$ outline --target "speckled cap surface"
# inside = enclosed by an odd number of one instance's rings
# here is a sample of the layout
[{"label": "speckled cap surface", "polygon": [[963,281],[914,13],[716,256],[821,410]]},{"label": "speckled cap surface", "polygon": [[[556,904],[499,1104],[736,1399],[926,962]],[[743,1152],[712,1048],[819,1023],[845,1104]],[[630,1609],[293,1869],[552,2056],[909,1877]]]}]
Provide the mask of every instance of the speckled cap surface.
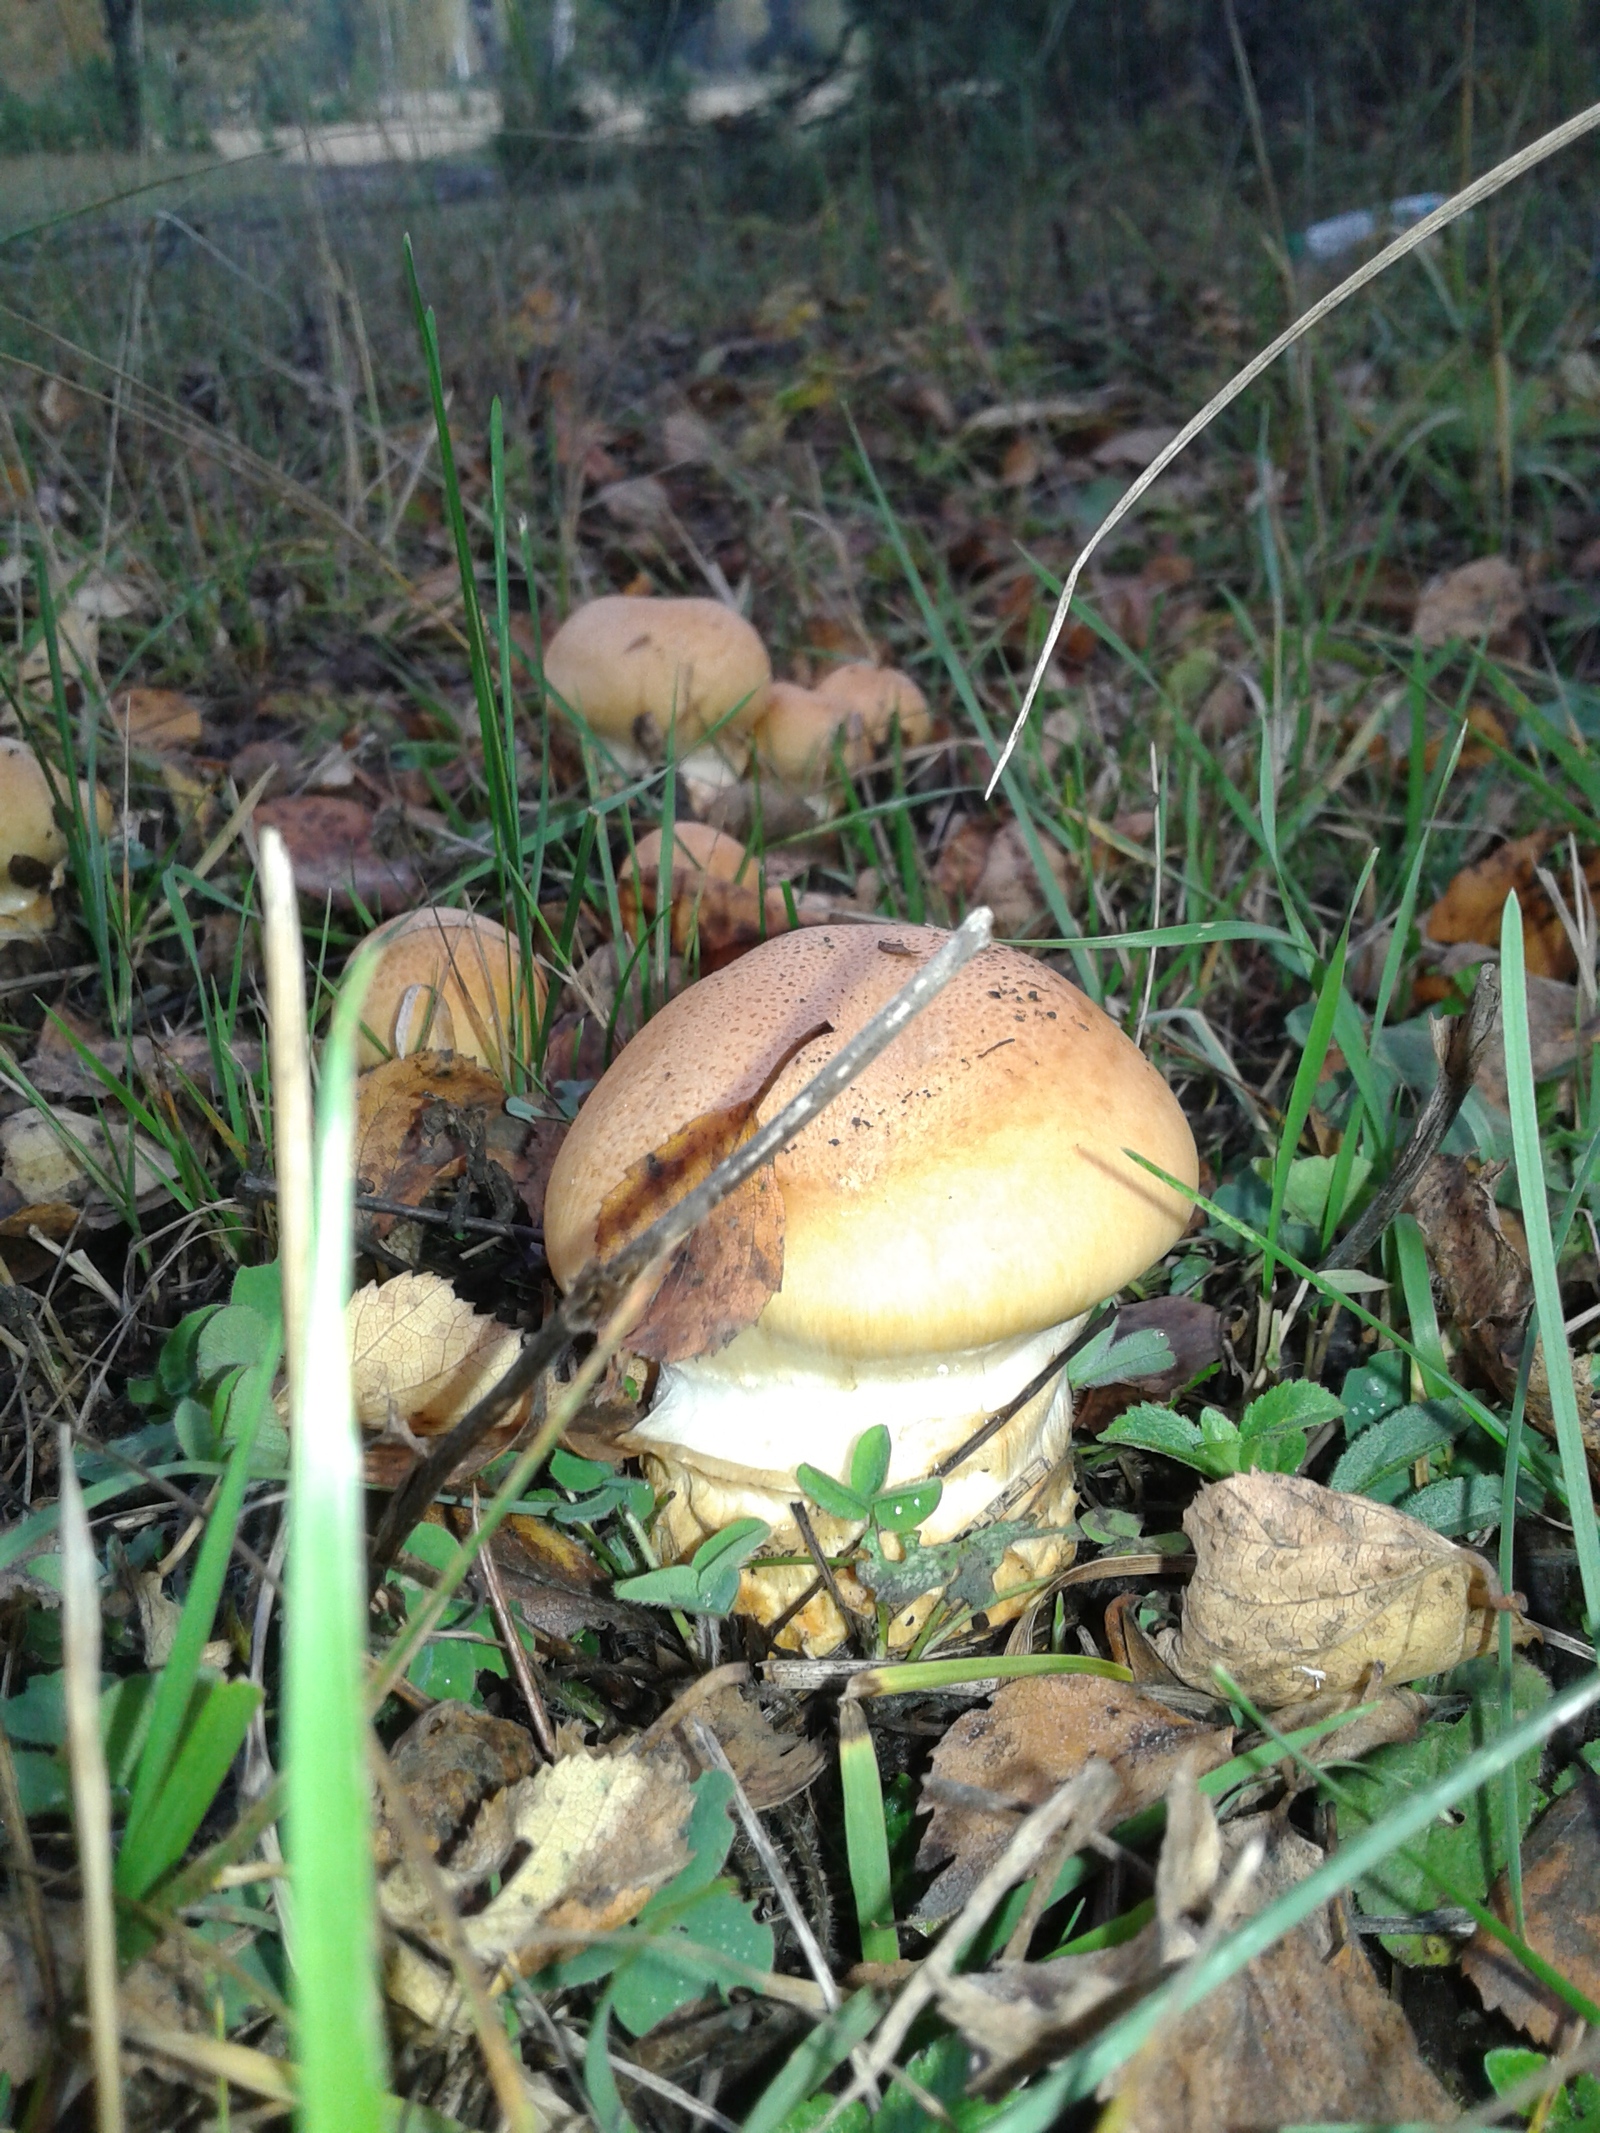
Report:
[{"label": "speckled cap surface", "polygon": [[[994,947],[982,952],[776,1160],[786,1219],[783,1282],[759,1319],[765,1334],[830,1353],[881,1359],[974,1347],[1057,1324],[1114,1293],[1177,1241],[1189,1205],[1126,1159],[1131,1147],[1191,1187],[1198,1174],[1189,1126],[1166,1083],[1118,1027],[1064,978],[1020,951]],[[757,1115],[769,1119],[949,936],[933,928],[866,923],[782,934],[677,997],[628,1045],[590,1096],[561,1147],[545,1202],[546,1249],[554,1276],[565,1286],[592,1254],[599,1208],[636,1163],[693,1120],[755,1091],[787,1048],[824,1021],[833,1031],[804,1045],[773,1084]]]}]

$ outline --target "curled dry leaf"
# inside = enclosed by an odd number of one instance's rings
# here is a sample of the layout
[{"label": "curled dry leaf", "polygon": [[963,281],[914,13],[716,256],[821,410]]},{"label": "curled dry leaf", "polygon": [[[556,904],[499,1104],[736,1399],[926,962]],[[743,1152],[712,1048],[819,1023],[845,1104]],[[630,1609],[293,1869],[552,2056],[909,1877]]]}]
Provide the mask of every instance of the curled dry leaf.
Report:
[{"label": "curled dry leaf", "polygon": [[[475,1836],[476,1822],[484,1805],[533,1771],[535,1759],[531,1735],[523,1728],[452,1699],[438,1703],[413,1721],[390,1751],[391,1769],[425,1835],[431,1855],[450,1873],[487,1874],[502,1865],[505,1853],[482,1865],[487,1831]],[[380,1801],[375,1830],[375,1857],[380,1869],[388,1869],[404,1856],[404,1845],[391,1817]]]},{"label": "curled dry leaf", "polygon": [[407,909],[418,900],[420,877],[410,857],[383,855],[373,842],[378,818],[355,800],[306,794],[265,801],[256,808],[255,826],[276,828],[288,848],[299,894],[318,904],[331,897],[340,908],[353,909],[358,904],[380,915]]},{"label": "curled dry leaf", "polygon": [[[1504,1166],[1487,1165],[1473,1157],[1435,1155],[1423,1170],[1408,1203],[1420,1226],[1449,1313],[1472,1365],[1504,1399],[1513,1394],[1533,1299],[1532,1280],[1516,1218],[1497,1206],[1494,1188]],[[1527,1418],[1548,1437],[1556,1434],[1542,1340],[1537,1345],[1527,1393]],[[1593,1388],[1587,1370],[1573,1371],[1582,1434],[1591,1465],[1600,1472],[1600,1424],[1595,1417]]]},{"label": "curled dry leaf", "polygon": [[809,1786],[826,1766],[827,1754],[819,1743],[796,1733],[780,1733],[768,1719],[751,1686],[747,1666],[723,1667],[691,1684],[638,1743],[641,1752],[670,1736],[695,1769],[712,1767],[695,1736],[694,1721],[705,1723],[720,1742],[735,1776],[751,1805],[762,1813],[784,1803]]},{"label": "curled dry leaf", "polygon": [[994,1796],[996,1806],[938,1795],[918,1852],[919,1867],[948,1863],[913,1913],[917,1923],[928,1926],[954,1914],[1015,1831],[1015,1815],[1005,1812],[1002,1801],[1032,1809],[1095,1758],[1109,1765],[1118,1781],[1113,1810],[1118,1819],[1163,1796],[1177,1764],[1189,1761],[1201,1773],[1223,1762],[1231,1751],[1232,1729],[1199,1724],[1140,1694],[1135,1686],[1088,1675],[1049,1675],[1006,1683],[987,1706],[957,1719],[932,1754],[932,1779]]},{"label": "curled dry leaf", "polygon": [[[1600,1779],[1580,1763],[1577,1784],[1549,1809],[1522,1844],[1522,1903],[1526,1940],[1557,1972],[1591,2000],[1600,1999]],[[1538,2044],[1550,2047],[1573,2020],[1572,2008],[1527,1972],[1503,1943],[1479,1928],[1462,1956],[1462,1967],[1488,2008],[1501,2011]],[[1490,1906],[1504,1924],[1516,1925],[1515,1910],[1507,1877],[1503,1872],[1490,1894]]]},{"label": "curled dry leaf", "polygon": [[1355,1693],[1372,1681],[1376,1667],[1391,1686],[1439,1673],[1492,1647],[1496,1630],[1487,1565],[1413,1518],[1363,1497],[1336,1492],[1299,1476],[1250,1470],[1201,1489],[1184,1517],[1195,1550],[1197,1566],[1184,1598],[1181,1627],[1156,1639],[1162,1657],[1185,1682],[1209,1690],[1215,1687],[1214,1667],[1223,1667],[1247,1697],[1270,1710],[1305,1702],[1325,1691]]},{"label": "curled dry leaf", "polygon": [[1490,651],[1514,652],[1520,648],[1518,626],[1526,609],[1527,593],[1520,573],[1506,558],[1493,555],[1475,560],[1433,579],[1423,590],[1415,612],[1412,634],[1420,645],[1439,648],[1456,640],[1471,645],[1487,639]]},{"label": "curled dry leaf", "polygon": [[[503,1084],[490,1070],[446,1053],[420,1051],[382,1064],[358,1078],[355,1167],[363,1193],[419,1207],[438,1186],[465,1179],[488,1201],[498,1219],[542,1222],[545,1185],[567,1126],[554,1118],[518,1119],[506,1111]],[[375,1239],[390,1238],[396,1216],[369,1212],[363,1219]]]},{"label": "curled dry leaf", "polygon": [[[500,1863],[524,1846],[527,1856],[486,1907],[462,1919],[462,1931],[478,1962],[493,1974],[523,1974],[548,1962],[559,1947],[547,1935],[612,1931],[634,1918],[650,1896],[689,1861],[686,1833],[694,1801],[682,1764],[673,1759],[624,1756],[601,1760],[575,1753],[521,1780],[504,1796],[503,1821],[510,1835]],[[390,1995],[431,2025],[467,2027],[452,1977],[401,1943],[391,1953],[387,1978]],[[423,1892],[396,1884],[393,1899],[410,1922],[426,1916]]]},{"label": "curled dry leaf", "polygon": [[[522,1345],[520,1333],[476,1312],[440,1276],[406,1275],[357,1290],[346,1307],[353,1394],[358,1424],[370,1430],[400,1429],[423,1435],[447,1430],[502,1377]],[[528,1410],[526,1402],[507,1419],[505,1427],[518,1426]]]}]

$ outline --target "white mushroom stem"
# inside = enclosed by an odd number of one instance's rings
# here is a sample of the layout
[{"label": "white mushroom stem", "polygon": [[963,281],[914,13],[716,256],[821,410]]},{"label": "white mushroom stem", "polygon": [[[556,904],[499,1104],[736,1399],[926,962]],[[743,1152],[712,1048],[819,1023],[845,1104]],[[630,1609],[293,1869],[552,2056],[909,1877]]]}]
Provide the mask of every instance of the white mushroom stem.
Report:
[{"label": "white mushroom stem", "polygon": [[[683,1506],[706,1531],[740,1514],[765,1517],[779,1538],[795,1530],[787,1508],[799,1491],[794,1468],[804,1461],[843,1481],[856,1439],[877,1423],[891,1431],[890,1485],[921,1480],[1019,1394],[1070,1341],[1084,1321],[1079,1317],[1043,1331],[972,1350],[873,1362],[802,1351],[751,1326],[718,1354],[663,1367],[654,1407],[630,1434],[629,1446],[654,1460],[690,1500]],[[1064,1374],[1028,1403],[996,1436],[946,1478],[939,1506],[921,1530],[925,1541],[948,1539],[969,1527],[1002,1492],[1011,1478],[1040,1459],[1052,1466],[1064,1455],[1070,1434],[1071,1402]]]}]

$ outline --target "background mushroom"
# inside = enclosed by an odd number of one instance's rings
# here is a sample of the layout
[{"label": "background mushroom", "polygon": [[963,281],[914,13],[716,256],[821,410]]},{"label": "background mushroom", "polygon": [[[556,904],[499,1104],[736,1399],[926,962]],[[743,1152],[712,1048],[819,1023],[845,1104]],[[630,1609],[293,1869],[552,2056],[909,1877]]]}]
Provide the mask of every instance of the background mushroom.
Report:
[{"label": "background mushroom", "polygon": [[[519,1037],[525,1049],[530,1040],[528,1005],[522,991],[518,942],[495,921],[465,910],[434,905],[390,921],[370,937],[382,952],[363,1005],[359,1060],[364,1068],[423,1049],[450,1050],[503,1076]],[[538,967],[531,972],[533,1016],[542,1015],[547,991]]]},{"label": "background mushroom", "polygon": [[544,655],[544,677],[560,708],[574,712],[603,739],[622,768],[635,771],[663,758],[670,734],[679,765],[690,786],[711,794],[738,776],[748,757],[747,733],[761,715],[772,674],[766,648],[753,626],[721,602],[708,599],[637,598],[615,595],[592,600],[574,611],[554,634]]},{"label": "background mushroom", "polygon": [[862,769],[872,760],[872,745],[860,715],[848,705],[786,681],[774,681],[768,691],[765,709],[753,733],[757,756],[764,768],[795,792],[816,793],[835,776],[835,742],[838,737],[847,772]]},{"label": "background mushroom", "polygon": [[[772,1178],[781,1204],[781,1270],[741,1327],[654,1345],[663,1362],[653,1407],[629,1440],[669,1502],[656,1531],[668,1554],[683,1554],[737,1515],[759,1515],[774,1527],[774,1545],[792,1553],[800,1539],[790,1512],[800,1461],[842,1478],[857,1438],[876,1422],[892,1431],[891,1484],[926,1477],[1064,1350],[1088,1309],[1142,1271],[1182,1234],[1189,1205],[1127,1159],[1130,1146],[1191,1185],[1198,1174],[1190,1130],[1167,1085],[1114,1023],[1057,973],[1017,951],[993,947],[978,958],[777,1161]],[[769,1116],[894,993],[945,937],[934,929],[876,924],[821,929],[777,937],[673,1000],[620,1055],[578,1116],[553,1169],[544,1215],[550,1267],[565,1286],[587,1259],[624,1241],[616,1216],[664,1143],[764,1090],[755,1116]],[[1057,1378],[949,1475],[924,1539],[955,1537],[1021,1483],[1005,1514],[1059,1527],[1076,1500],[1063,1460],[1070,1430],[1070,1397]],[[807,1569],[748,1569],[740,1607],[770,1622],[810,1583]],[[996,1582],[1014,1587],[1069,1558],[1070,1545],[1049,1536],[1011,1551]],[[836,1610],[822,1597],[795,1620],[795,1640],[825,1650],[843,1634]],[[695,1276],[712,1295],[749,1245],[725,1231]],[[820,1513],[815,1524],[825,1548],[853,1535]],[[896,1621],[902,1642],[918,1617]]]},{"label": "background mushroom", "polygon": [[814,693],[826,702],[858,717],[870,746],[877,749],[885,744],[897,720],[905,746],[919,746],[931,737],[932,723],[925,696],[917,684],[900,670],[853,661],[831,669],[818,680]]},{"label": "background mushroom", "polygon": [[[24,739],[0,736],[0,937],[33,938],[47,931],[54,922],[53,888],[59,886],[68,854],[68,839],[56,816],[58,787]],[[108,795],[96,785],[91,799],[101,835],[109,834],[114,818]],[[90,804],[90,787],[80,780],[80,792],[86,809]]]}]

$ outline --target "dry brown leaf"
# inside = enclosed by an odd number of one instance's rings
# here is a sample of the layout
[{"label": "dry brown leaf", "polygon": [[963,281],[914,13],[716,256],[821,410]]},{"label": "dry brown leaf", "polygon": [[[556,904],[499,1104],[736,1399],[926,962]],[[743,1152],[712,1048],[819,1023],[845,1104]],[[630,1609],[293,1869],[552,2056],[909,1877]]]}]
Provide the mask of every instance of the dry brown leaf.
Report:
[{"label": "dry brown leaf", "polygon": [[[427,1840],[430,1853],[442,1864],[456,1869],[464,1865],[459,1849],[482,1805],[534,1771],[532,1736],[523,1728],[454,1700],[445,1700],[419,1716],[389,1750],[391,1768]],[[387,1811],[380,1804],[375,1827],[375,1857],[380,1870],[389,1867],[404,1856],[403,1842]],[[502,1859],[477,1871],[494,1872]]]},{"label": "dry brown leaf", "polygon": [[[1535,1080],[1544,1081],[1566,1075],[1600,1038],[1600,1015],[1584,1021],[1581,1011],[1581,997],[1576,986],[1558,980],[1534,976],[1526,980],[1530,1049]],[[1475,1085],[1481,1095],[1504,1111],[1508,1109],[1503,1025],[1498,1019],[1476,1070]]]},{"label": "dry brown leaf", "polygon": [[799,1734],[778,1732],[769,1721],[750,1685],[748,1667],[732,1665],[700,1678],[685,1689],[637,1745],[642,1752],[670,1735],[695,1769],[711,1767],[694,1733],[693,1721],[703,1722],[715,1734],[750,1805],[763,1812],[782,1804],[809,1786],[827,1765],[827,1754],[819,1743]]},{"label": "dry brown leaf", "polygon": [[[757,1318],[782,1281],[785,1206],[770,1167],[728,1195],[676,1253],[642,1321],[629,1334],[630,1349],[655,1361],[678,1361],[717,1351]],[[691,1191],[753,1133],[760,1103],[793,1057],[829,1028],[819,1024],[791,1040],[746,1095],[693,1121],[635,1164],[602,1204],[596,1226],[596,1257],[606,1260]]]},{"label": "dry brown leaf", "polygon": [[1489,556],[1461,566],[1432,580],[1423,590],[1414,615],[1413,635],[1422,646],[1441,647],[1453,641],[1475,644],[1487,638],[1490,651],[1508,652],[1516,649],[1517,627],[1526,609],[1526,590],[1518,570],[1504,557]]},{"label": "dry brown leaf", "polygon": [[[80,1221],[92,1228],[105,1228],[123,1219],[120,1206],[129,1181],[136,1206],[142,1210],[166,1198],[177,1175],[172,1161],[152,1139],[114,1119],[105,1124],[91,1114],[53,1108],[48,1115],[30,1108],[0,1122],[0,1234],[24,1236],[33,1225],[54,1238],[64,1236]],[[117,1187],[116,1202],[99,1188],[96,1173]]]},{"label": "dry brown leaf", "polygon": [[[475,1311],[440,1276],[417,1273],[362,1287],[350,1299],[346,1312],[356,1417],[360,1427],[382,1431],[397,1424],[421,1436],[449,1429],[503,1375],[523,1344],[519,1332]],[[524,1418],[532,1393],[504,1426]]]},{"label": "dry brown leaf", "polygon": [[1117,1316],[1117,1339],[1142,1331],[1160,1332],[1167,1340],[1174,1359],[1169,1369],[1152,1377],[1097,1386],[1080,1397],[1074,1414],[1073,1435],[1079,1440],[1095,1435],[1137,1400],[1167,1401],[1223,1360],[1223,1323],[1220,1311],[1191,1297],[1164,1296],[1122,1307]]},{"label": "dry brown leaf", "polygon": [[1273,1710],[1323,1694],[1356,1691],[1368,1683],[1376,1666],[1391,1686],[1438,1673],[1493,1647],[1495,1611],[1473,1600],[1485,1587],[1482,1561],[1413,1518],[1363,1497],[1336,1492],[1299,1476],[1249,1471],[1201,1489],[1183,1518],[1198,1560],[1183,1602],[1181,1628],[1157,1638],[1159,1653],[1182,1679],[1209,1692],[1216,1688],[1213,1666],[1223,1666],[1247,1697]]},{"label": "dry brown leaf", "polygon": [[[488,1201],[499,1219],[542,1221],[545,1186],[566,1128],[564,1121],[546,1118],[517,1119],[505,1109],[505,1091],[498,1077],[477,1064],[440,1052],[415,1052],[383,1063],[358,1078],[354,1167],[364,1194],[419,1207],[436,1188],[465,1177]],[[396,1216],[370,1212],[361,1217],[370,1235],[381,1241],[391,1235]]]},{"label": "dry brown leaf", "polygon": [[[600,1759],[577,1754],[564,1757],[513,1786],[505,1798],[512,1843],[526,1849],[526,1858],[486,1906],[462,1920],[463,1933],[477,1961],[493,1972],[530,1970],[551,1959],[548,1933],[613,1931],[633,1918],[652,1894],[688,1862],[686,1835],[693,1799],[681,1762],[628,1756]],[[431,2024],[466,2026],[451,1975],[401,1947],[391,1957],[387,1980],[389,1994]],[[427,1915],[419,1894],[396,1882],[411,1871],[402,1864],[386,1883],[411,1919]]]},{"label": "dry brown leaf", "polygon": [[[1225,1760],[1231,1749],[1232,1729],[1207,1727],[1141,1695],[1135,1686],[1086,1675],[1050,1675],[1005,1683],[988,1706],[959,1717],[932,1753],[932,1778],[1034,1808],[1094,1758],[1109,1764],[1119,1781],[1114,1814],[1123,1817],[1165,1794],[1176,1764],[1192,1759],[1202,1773]],[[950,1861],[912,1914],[919,1924],[933,1924],[955,1913],[1016,1829],[1014,1814],[938,1797],[917,1854],[919,1867]]]},{"label": "dry brown leaf", "polygon": [[289,851],[299,894],[318,904],[331,896],[337,905],[350,910],[358,904],[381,916],[410,908],[418,899],[421,885],[417,869],[410,857],[383,855],[374,846],[377,817],[356,801],[329,796],[304,794],[263,801],[255,813],[256,828],[272,827],[281,834]]},{"label": "dry brown leaf", "polygon": [[1000,473],[1001,486],[1016,489],[1027,489],[1038,479],[1043,464],[1041,452],[1035,438],[1025,431],[1012,439],[1003,456]]},{"label": "dry brown leaf", "polygon": [[[1515,890],[1522,912],[1526,964],[1531,978],[1571,980],[1577,967],[1572,944],[1560,917],[1538,879],[1538,870],[1555,839],[1552,831],[1536,831],[1508,842],[1456,875],[1422,921],[1425,938],[1444,945],[1471,943],[1498,948],[1502,911],[1508,896]],[[1589,854],[1582,869],[1591,891],[1600,886],[1600,855]],[[1446,988],[1419,982],[1416,995],[1420,1005],[1442,996]]]},{"label": "dry brown leaf", "polygon": [[1095,465],[1104,469],[1143,472],[1166,447],[1178,432],[1171,425],[1151,425],[1122,431],[1107,439],[1093,450],[1090,456]]},{"label": "dry brown leaf", "polygon": [[[1600,1779],[1580,1763],[1577,1785],[1549,1809],[1522,1844],[1522,1897],[1526,1942],[1572,1985],[1592,2000],[1600,1996]],[[1462,1956],[1462,1967],[1488,2008],[1501,2011],[1538,2044],[1549,2047],[1573,2020],[1572,2009],[1527,1972],[1509,1950],[1480,1927]],[[1490,1895],[1490,1906],[1505,1925],[1516,1923],[1508,1879],[1503,1872]]]},{"label": "dry brown leaf", "polygon": [[202,739],[202,714],[199,707],[182,692],[166,689],[133,687],[110,698],[109,710],[116,729],[132,746],[160,752],[197,747]]},{"label": "dry brown leaf", "polygon": [[[1532,1281],[1516,1217],[1496,1205],[1494,1188],[1503,1166],[1486,1165],[1476,1158],[1436,1154],[1422,1172],[1407,1204],[1418,1221],[1442,1291],[1445,1306],[1474,1368],[1503,1397],[1511,1397],[1519,1373],[1526,1328],[1533,1304]],[[1537,1346],[1527,1391],[1527,1417],[1548,1437],[1556,1434],[1542,1341]],[[1581,1368],[1573,1373],[1581,1430],[1591,1463],[1600,1469],[1600,1430],[1589,1373]]]},{"label": "dry brown leaf", "polygon": [[[1458,2116],[1454,2104],[1421,2058],[1405,2016],[1379,1983],[1357,1940],[1337,1931],[1326,1906],[1158,2033],[1114,2079],[1114,2098],[1101,2124],[1112,2133],[1269,2133],[1295,2122],[1450,2123]],[[1323,1852],[1274,1816],[1232,1824],[1225,1834],[1229,1859],[1258,1831],[1267,1841],[1266,1855],[1252,1885],[1247,1907],[1252,1913],[1323,1865]]]}]

